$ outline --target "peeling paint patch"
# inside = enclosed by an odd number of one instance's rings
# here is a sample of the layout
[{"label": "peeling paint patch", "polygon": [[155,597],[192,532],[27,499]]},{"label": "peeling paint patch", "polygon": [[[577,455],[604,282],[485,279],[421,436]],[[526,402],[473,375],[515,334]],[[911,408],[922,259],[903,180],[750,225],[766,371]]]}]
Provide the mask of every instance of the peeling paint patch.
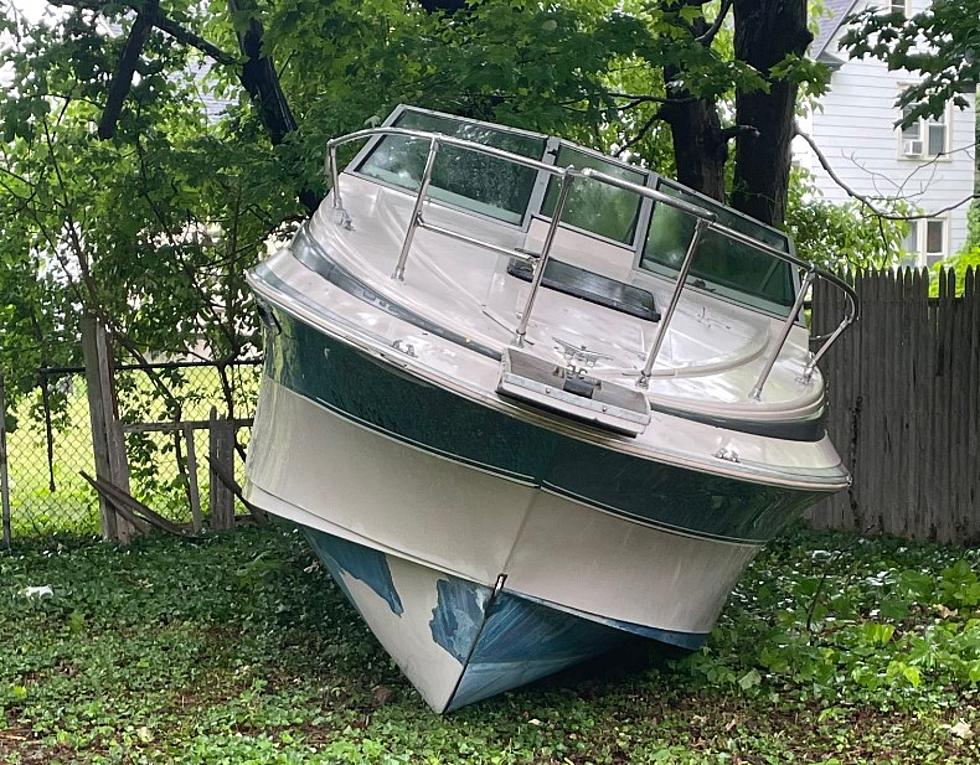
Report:
[{"label": "peeling paint patch", "polygon": [[[388,603],[393,613],[400,616],[404,610],[401,600],[393,582],[386,555],[380,551],[361,545],[310,528],[306,533],[313,547],[320,556],[332,562],[337,569],[362,582]],[[334,576],[342,588],[346,589],[339,577]]]},{"label": "peeling paint patch", "polygon": [[491,592],[489,588],[455,578],[437,580],[437,604],[433,611],[433,616],[429,624],[432,635],[436,643],[442,647],[461,663],[465,664],[483,625],[486,604]]}]

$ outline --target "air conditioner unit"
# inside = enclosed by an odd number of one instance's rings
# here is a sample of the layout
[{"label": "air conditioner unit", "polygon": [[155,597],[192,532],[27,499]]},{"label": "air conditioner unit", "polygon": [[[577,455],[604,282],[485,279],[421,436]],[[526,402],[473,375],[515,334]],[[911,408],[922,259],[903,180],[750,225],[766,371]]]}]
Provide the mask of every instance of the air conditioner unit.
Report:
[{"label": "air conditioner unit", "polygon": [[923,151],[923,143],[921,139],[906,139],[903,143],[903,151],[906,156],[921,156]]}]

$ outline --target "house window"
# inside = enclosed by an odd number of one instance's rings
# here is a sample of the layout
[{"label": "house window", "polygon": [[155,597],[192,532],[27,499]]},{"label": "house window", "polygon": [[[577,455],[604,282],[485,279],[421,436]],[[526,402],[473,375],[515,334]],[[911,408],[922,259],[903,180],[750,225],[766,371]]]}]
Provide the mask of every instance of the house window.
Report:
[{"label": "house window", "polygon": [[932,219],[920,219],[909,221],[909,230],[902,245],[903,255],[899,262],[899,266],[930,267],[948,256],[948,220],[944,218],[934,218]]},{"label": "house window", "polygon": [[[948,123],[949,106],[937,117],[919,118],[901,130],[901,155],[908,158],[933,158],[947,153]],[[903,118],[907,118],[911,113],[914,107],[909,105],[903,108]]]},{"label": "house window", "polygon": [[909,14],[908,4],[907,0],[891,0],[889,7],[890,12],[900,14],[906,18]]}]

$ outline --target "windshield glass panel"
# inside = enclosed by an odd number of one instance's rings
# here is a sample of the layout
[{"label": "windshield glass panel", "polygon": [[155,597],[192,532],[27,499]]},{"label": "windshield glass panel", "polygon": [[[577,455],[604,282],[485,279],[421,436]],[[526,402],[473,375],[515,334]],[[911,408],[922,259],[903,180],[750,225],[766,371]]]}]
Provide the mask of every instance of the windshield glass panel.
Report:
[{"label": "windshield glass panel", "polygon": [[[703,281],[705,286],[754,305],[786,315],[795,298],[795,289],[791,264],[709,229],[703,233],[690,273],[692,277]],[[694,230],[694,217],[662,203],[655,203],[640,265],[644,269],[658,272],[679,270]],[[735,213],[716,203],[661,180],[656,187],[662,192],[712,211],[718,216],[718,222],[783,252],[789,253],[789,239],[781,233]]]},{"label": "windshield glass panel", "polygon": [[[575,178],[562,218],[563,222],[606,238],[626,244],[633,242],[640,209],[641,197],[632,192],[614,187],[596,180],[584,178]],[[612,176],[640,185],[645,184],[645,175],[641,172],[628,169],[619,165],[562,145],[559,151],[556,164],[560,169],[572,164],[578,169],[591,168]],[[553,214],[561,185],[561,178],[551,177],[540,213],[550,218]]]},{"label": "windshield glass panel", "polygon": [[[536,179],[537,170],[508,161],[452,146],[440,145],[429,189],[429,196],[472,211],[517,225],[523,220]],[[405,110],[394,123],[397,127],[435,132],[501,149],[540,161],[545,149],[545,138],[513,133],[436,115]],[[374,178],[413,191],[419,188],[429,148],[429,140],[387,135],[377,143],[375,148],[359,167],[357,171]]]}]

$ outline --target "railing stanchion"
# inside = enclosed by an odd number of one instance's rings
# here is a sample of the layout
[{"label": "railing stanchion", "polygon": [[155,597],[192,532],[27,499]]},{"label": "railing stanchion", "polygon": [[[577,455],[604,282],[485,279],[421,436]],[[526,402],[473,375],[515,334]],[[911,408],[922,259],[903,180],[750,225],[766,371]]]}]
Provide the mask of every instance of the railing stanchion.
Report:
[{"label": "railing stanchion", "polygon": [[540,256],[535,266],[530,288],[518,325],[515,331],[515,343],[518,347],[523,345],[532,309],[539,289],[544,276],[553,242],[567,201],[575,170],[574,166],[567,166],[562,174],[561,179],[561,185],[550,225],[547,231]]},{"label": "railing stanchion", "polygon": [[795,301],[782,327],[778,338],[773,347],[755,384],[749,394],[750,399],[758,401],[761,397],[762,390],[798,316],[803,308],[807,293],[817,275],[815,270],[812,266],[807,272],[801,284]]},{"label": "railing stanchion", "polygon": [[337,144],[333,141],[329,141],[325,163],[325,173],[331,179],[332,201],[332,207],[335,217],[335,222],[348,230],[352,229],[352,220],[349,213],[343,208],[339,178],[340,174],[337,159]]},{"label": "railing stanchion", "polygon": [[805,381],[809,381],[818,363],[829,348],[853,321],[852,317],[846,317],[826,340],[812,357],[804,369],[803,378]]},{"label": "railing stanchion", "polygon": [[328,148],[328,158],[329,172],[333,194],[332,201],[334,209],[343,209],[339,179],[339,171],[337,157],[337,146],[331,142]]},{"label": "railing stanchion", "polygon": [[398,260],[392,278],[399,280],[404,280],[405,266],[421,215],[422,208],[431,180],[433,169],[439,146],[439,140],[432,136],[422,177]]},{"label": "railing stanchion", "polygon": [[695,227],[681,266],[677,276],[676,284],[667,308],[661,318],[659,330],[647,356],[643,369],[637,383],[638,387],[644,388],[648,387],[654,365],[665,338],[695,257],[702,233],[704,228],[710,226],[711,222],[703,218],[696,218]]},{"label": "railing stanchion", "polygon": [[[647,388],[656,362],[684,288],[704,229],[711,228],[720,236],[805,270],[808,275],[790,319],[799,315],[807,288],[817,276],[832,284],[845,295],[849,310],[832,334],[811,338],[811,343],[823,342],[804,369],[802,381],[808,381],[823,356],[847,328],[860,317],[855,290],[841,278],[720,222],[714,212],[656,189],[643,186],[588,168],[579,171],[570,166],[562,169],[543,161],[453,136],[393,126],[383,126],[358,131],[332,139],[327,143],[326,172],[332,180],[334,208],[338,225],[351,229],[351,218],[343,207],[340,185],[340,169],[337,162],[337,148],[350,142],[383,136],[392,136],[429,141],[429,151],[420,185],[393,277],[400,280],[404,278],[405,264],[417,229],[427,227],[422,217],[422,209],[428,190],[439,144],[446,144],[467,151],[503,160],[563,179],[562,188],[532,280],[532,285],[517,327],[515,341],[519,346],[524,342],[530,315],[544,275],[553,241],[565,207],[572,178],[582,176],[613,187],[629,191],[692,216],[695,220],[695,229],[687,250],[671,297],[637,383],[638,387]],[[749,395],[758,399],[792,327],[792,321],[787,319],[773,353],[767,361],[766,368]],[[437,226],[428,226],[434,232],[505,255],[509,254],[505,248]],[[527,257],[515,251],[514,257]]]}]

